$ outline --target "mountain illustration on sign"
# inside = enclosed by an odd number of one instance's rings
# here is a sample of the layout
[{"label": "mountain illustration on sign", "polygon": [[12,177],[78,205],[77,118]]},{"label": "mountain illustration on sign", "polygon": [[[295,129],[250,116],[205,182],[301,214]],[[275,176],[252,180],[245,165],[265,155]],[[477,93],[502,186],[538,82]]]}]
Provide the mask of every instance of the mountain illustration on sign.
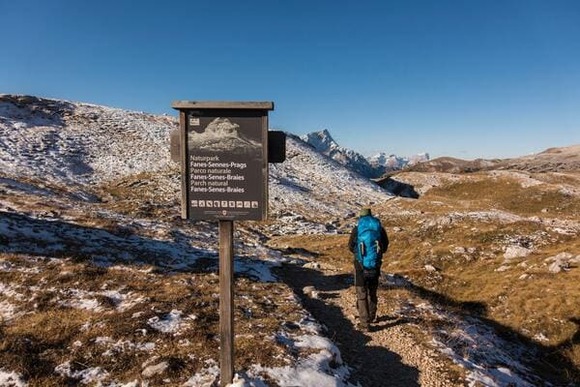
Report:
[{"label": "mountain illustration on sign", "polygon": [[225,152],[237,154],[245,154],[250,153],[254,154],[260,151],[261,147],[260,143],[245,136],[239,131],[240,125],[227,118],[218,117],[209,123],[203,132],[199,133],[192,131],[188,132],[189,138],[189,145],[190,149],[197,148],[195,149],[211,152]]}]

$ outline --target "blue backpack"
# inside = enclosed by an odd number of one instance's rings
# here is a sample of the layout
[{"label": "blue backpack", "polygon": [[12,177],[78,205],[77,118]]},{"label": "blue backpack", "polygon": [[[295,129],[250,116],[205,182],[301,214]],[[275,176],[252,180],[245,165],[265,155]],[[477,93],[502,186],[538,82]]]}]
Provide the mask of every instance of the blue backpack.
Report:
[{"label": "blue backpack", "polygon": [[359,219],[357,229],[357,244],[358,242],[356,258],[362,265],[364,269],[377,269],[380,264],[381,252],[380,242],[382,226],[378,218],[368,215],[370,216],[364,216]]}]

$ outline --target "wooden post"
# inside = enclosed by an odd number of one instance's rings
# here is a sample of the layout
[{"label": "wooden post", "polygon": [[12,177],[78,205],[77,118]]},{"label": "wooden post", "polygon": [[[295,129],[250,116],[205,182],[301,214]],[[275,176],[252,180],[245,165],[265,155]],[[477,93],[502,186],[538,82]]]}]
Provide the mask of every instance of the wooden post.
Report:
[{"label": "wooden post", "polygon": [[181,215],[182,219],[189,219],[189,202],[188,198],[189,194],[190,176],[190,169],[188,160],[187,131],[187,113],[184,111],[180,111],[180,125],[179,129],[180,143],[181,178],[181,192],[182,196],[181,203]]},{"label": "wooden post", "polygon": [[220,318],[220,356],[221,386],[225,386],[233,382],[234,364],[234,348],[233,344],[234,332],[233,293],[233,220],[219,220],[219,268],[220,302],[219,306]]}]

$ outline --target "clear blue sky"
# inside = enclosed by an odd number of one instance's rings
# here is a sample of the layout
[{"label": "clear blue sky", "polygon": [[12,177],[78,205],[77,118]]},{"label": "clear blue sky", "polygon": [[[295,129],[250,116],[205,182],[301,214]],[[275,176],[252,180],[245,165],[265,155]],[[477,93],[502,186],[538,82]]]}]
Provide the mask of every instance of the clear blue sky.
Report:
[{"label": "clear blue sky", "polygon": [[537,152],[549,147],[580,144],[580,1],[545,0],[397,1],[299,1],[281,0],[259,1],[158,1],[0,0],[0,25],[3,33],[0,49],[0,93],[26,94],[99,104],[154,113],[176,114],[170,107],[173,100],[207,100],[274,101],[276,109],[270,115],[270,126],[298,134],[327,128],[339,144],[368,155],[380,150],[404,156],[425,151],[435,157],[444,155],[465,158],[513,157]]}]

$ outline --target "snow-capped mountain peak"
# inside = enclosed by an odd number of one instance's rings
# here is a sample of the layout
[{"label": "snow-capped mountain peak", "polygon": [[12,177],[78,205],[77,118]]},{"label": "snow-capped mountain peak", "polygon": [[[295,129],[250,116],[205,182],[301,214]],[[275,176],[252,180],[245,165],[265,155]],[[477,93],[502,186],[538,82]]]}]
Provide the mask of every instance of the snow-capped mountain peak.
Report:
[{"label": "snow-capped mountain peak", "polygon": [[403,169],[404,168],[421,162],[430,160],[429,154],[425,152],[410,156],[406,157],[402,157],[394,154],[388,154],[384,152],[380,152],[368,158],[369,164],[374,168],[379,168],[383,167],[385,172],[390,171]]},{"label": "snow-capped mountain peak", "polygon": [[333,138],[328,130],[324,130],[309,133],[300,137],[301,139],[309,144],[319,152],[333,159],[348,168],[368,178],[377,178],[390,171],[399,170],[422,161],[428,161],[430,156],[426,153],[422,153],[408,157],[402,157],[395,155],[382,152],[372,157],[366,158],[361,154],[353,150],[340,146]]},{"label": "snow-capped mountain peak", "polygon": [[307,134],[299,137],[304,141],[313,147],[319,152],[333,159],[351,170],[356,172],[365,177],[378,177],[381,175],[380,171],[374,170],[363,155],[352,150],[341,146],[333,139],[330,133],[326,128],[324,130]]},{"label": "snow-capped mountain peak", "polygon": [[322,153],[328,152],[334,149],[341,148],[338,144],[333,138],[330,133],[327,129],[322,129],[324,130],[309,133],[299,137],[304,141],[312,146],[318,151]]}]

